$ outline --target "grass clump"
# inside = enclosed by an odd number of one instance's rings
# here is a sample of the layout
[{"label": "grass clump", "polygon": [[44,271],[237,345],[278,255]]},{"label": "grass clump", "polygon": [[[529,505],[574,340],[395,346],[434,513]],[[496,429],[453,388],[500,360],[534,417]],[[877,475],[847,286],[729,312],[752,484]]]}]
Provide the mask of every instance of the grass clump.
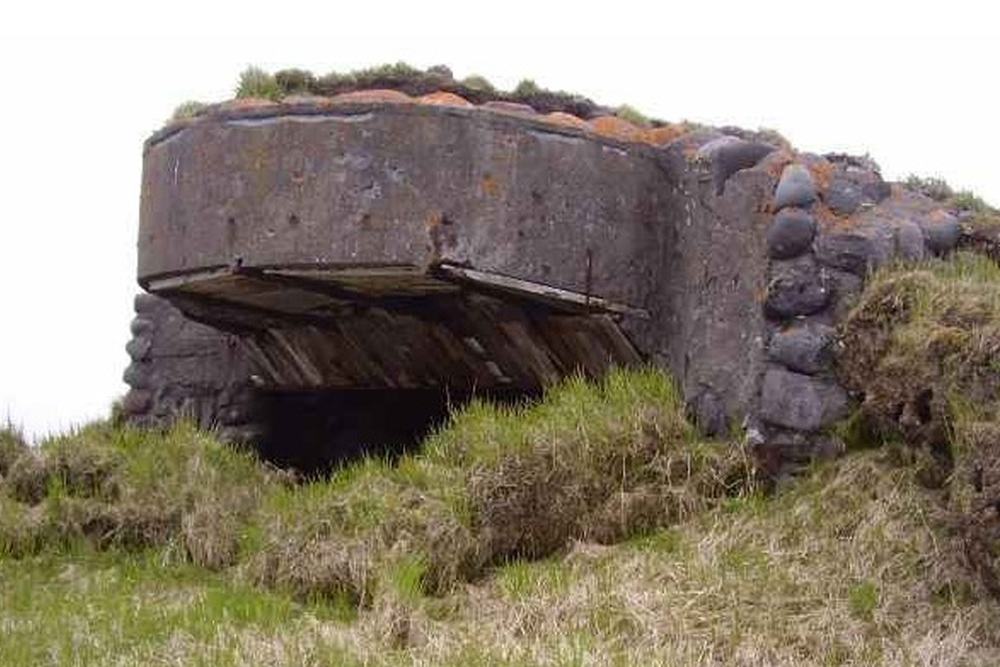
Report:
[{"label": "grass clump", "polygon": [[966,535],[966,555],[1000,596],[1000,523],[993,506],[1000,506],[1000,361],[1000,267],[985,256],[960,252],[950,259],[930,262],[917,267],[898,267],[881,271],[873,277],[844,326],[838,370],[845,383],[864,397],[857,418],[866,430],[885,440],[902,440],[911,446],[910,454],[920,462],[922,484],[947,490],[947,509],[953,513],[951,519]]},{"label": "grass clump", "polygon": [[237,98],[260,98],[272,100],[276,100],[280,98],[283,92],[275,76],[256,66],[248,66],[240,75],[235,94]]},{"label": "grass clump", "polygon": [[448,428],[428,439],[426,456],[434,462],[454,461],[467,467],[465,482],[471,515],[491,560],[513,557],[541,558],[561,549],[571,538],[610,542],[682,519],[727,495],[744,491],[750,479],[749,463],[740,449],[729,444],[701,442],[683,414],[683,403],[674,384],[660,372],[611,373],[597,385],[576,377],[552,389],[538,406],[500,408],[475,403],[455,418]]},{"label": "grass clump", "polygon": [[651,123],[650,119],[638,110],[630,105],[624,104],[615,109],[615,114],[617,117],[627,121],[638,127],[649,127]]},{"label": "grass clump", "polygon": [[262,583],[288,587],[301,596],[344,597],[360,605],[370,604],[404,564],[412,575],[419,562],[419,589],[438,596],[482,575],[488,567],[515,557],[535,559],[558,553],[574,538],[612,542],[680,520],[728,495],[744,491],[750,483],[749,465],[739,449],[725,444],[700,442],[685,419],[677,389],[662,373],[650,370],[639,372],[614,371],[598,384],[575,377],[552,388],[539,403],[510,407],[476,401],[455,414],[449,424],[429,438],[422,453],[404,458],[394,467],[376,460],[345,468],[330,479],[276,494],[263,506],[253,533],[261,537],[250,569]]},{"label": "grass clump", "polygon": [[7,475],[14,464],[18,459],[29,451],[28,446],[24,438],[22,431],[9,422],[7,425],[0,427],[0,479]]},{"label": "grass clump", "polygon": [[72,434],[49,439],[38,450],[19,456],[0,488],[6,504],[0,523],[0,551],[23,554],[80,543],[99,549],[130,551],[155,546],[169,547],[198,565],[217,568],[234,562],[238,530],[247,513],[253,508],[270,474],[250,456],[231,449],[183,423],[166,432],[149,432],[97,422]]},{"label": "grass clump", "polygon": [[997,213],[997,211],[976,194],[967,190],[956,191],[944,179],[937,177],[921,177],[910,173],[904,182],[907,188],[919,192],[932,199],[957,210],[980,214],[991,213]]},{"label": "grass clump", "polygon": [[172,113],[170,120],[173,122],[187,120],[198,116],[205,112],[209,105],[199,101],[186,101],[177,106]]}]

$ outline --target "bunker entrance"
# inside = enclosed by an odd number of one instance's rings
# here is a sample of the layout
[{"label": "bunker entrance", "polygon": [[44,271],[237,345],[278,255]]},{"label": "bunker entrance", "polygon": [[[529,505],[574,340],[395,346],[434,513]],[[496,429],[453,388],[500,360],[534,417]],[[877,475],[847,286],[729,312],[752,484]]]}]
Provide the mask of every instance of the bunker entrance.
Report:
[{"label": "bunker entrance", "polygon": [[253,269],[238,266],[154,280],[147,287],[180,308],[187,317],[237,336],[254,372],[256,443],[262,455],[277,464],[311,472],[323,471],[362,453],[395,456],[412,448],[454,408],[475,395],[503,402],[538,396],[545,387],[575,372],[596,378],[613,366],[637,365],[642,359],[619,325],[623,317],[646,317],[644,312],[594,296],[463,267],[437,265],[429,268],[370,266],[361,268]]},{"label": "bunker entrance", "polygon": [[[334,389],[330,390],[275,390],[258,392],[256,411],[261,433],[254,445],[260,456],[281,468],[291,468],[307,475],[324,475],[340,465],[366,455],[392,459],[417,449],[424,438],[448,419],[450,410],[457,409],[472,397],[468,394],[458,396],[431,389],[388,390],[384,389],[353,390]],[[537,393],[497,390],[481,395],[487,400],[508,404],[537,397]]]}]

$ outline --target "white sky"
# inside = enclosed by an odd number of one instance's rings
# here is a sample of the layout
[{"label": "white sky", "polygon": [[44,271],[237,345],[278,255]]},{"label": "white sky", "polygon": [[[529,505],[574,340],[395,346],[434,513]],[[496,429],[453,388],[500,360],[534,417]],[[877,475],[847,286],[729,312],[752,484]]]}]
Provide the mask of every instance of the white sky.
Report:
[{"label": "white sky", "polygon": [[659,118],[778,129],[801,150],[871,153],[891,179],[912,173],[941,176],[1000,205],[1000,140],[997,74],[1000,63],[1000,12],[986,0],[937,3],[840,0],[833,2],[581,2],[324,2],[140,2],[10,3],[0,10],[0,196],[0,414],[39,436],[106,414],[110,403],[126,390],[121,381],[135,283],[134,272],[142,141],[168,117],[176,104],[191,99],[214,101],[230,97],[239,72],[251,63],[271,70],[299,66],[320,73],[404,60],[418,67],[447,63],[459,77],[478,72],[506,89],[525,76],[546,87],[579,92],[607,105],[626,103]]}]

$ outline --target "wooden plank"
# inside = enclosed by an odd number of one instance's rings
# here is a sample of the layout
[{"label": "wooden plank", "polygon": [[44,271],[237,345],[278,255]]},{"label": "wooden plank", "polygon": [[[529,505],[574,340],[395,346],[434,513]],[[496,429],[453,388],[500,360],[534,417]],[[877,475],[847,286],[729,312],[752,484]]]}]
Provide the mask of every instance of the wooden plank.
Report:
[{"label": "wooden plank", "polygon": [[551,306],[591,312],[607,312],[649,319],[648,311],[608,300],[592,295],[584,294],[499,274],[485,272],[448,264],[441,264],[434,269],[450,279],[540,302]]}]

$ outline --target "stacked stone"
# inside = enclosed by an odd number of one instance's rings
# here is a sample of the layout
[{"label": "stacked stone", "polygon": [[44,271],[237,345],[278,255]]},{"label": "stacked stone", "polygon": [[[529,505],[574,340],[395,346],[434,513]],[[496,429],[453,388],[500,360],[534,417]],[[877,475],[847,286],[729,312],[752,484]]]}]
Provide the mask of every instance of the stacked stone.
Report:
[{"label": "stacked stone", "polygon": [[766,236],[769,259],[769,282],[763,309],[768,323],[767,365],[762,379],[759,412],[761,427],[755,434],[776,459],[787,464],[841,451],[843,444],[825,431],[849,412],[850,398],[834,377],[832,365],[837,321],[844,315],[872,269],[896,260],[915,260],[952,251],[962,232],[958,220],[930,199],[884,182],[876,166],[869,159],[838,155],[821,156],[801,154],[783,167],[772,200],[773,219]]},{"label": "stacked stone", "polygon": [[125,348],[132,361],[122,377],[130,387],[122,406],[130,423],[145,426],[163,426],[181,417],[192,419],[202,428],[215,429],[224,440],[250,442],[257,434],[253,419],[252,368],[238,339],[190,320],[165,300],[149,294],[138,294],[134,302],[136,315],[131,324],[132,338]]}]

